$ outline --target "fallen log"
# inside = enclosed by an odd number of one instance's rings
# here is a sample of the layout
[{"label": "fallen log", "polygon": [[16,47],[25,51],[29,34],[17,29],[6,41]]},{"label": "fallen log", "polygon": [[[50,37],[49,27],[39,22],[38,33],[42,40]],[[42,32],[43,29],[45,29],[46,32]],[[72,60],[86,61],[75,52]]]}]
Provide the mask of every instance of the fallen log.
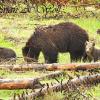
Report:
[{"label": "fallen log", "polygon": [[25,65],[21,66],[16,66],[11,69],[11,70],[16,71],[22,71],[20,70],[24,71],[23,70],[27,71],[32,70],[46,70],[50,71],[63,70],[70,70],[68,71],[72,70],[70,71],[75,70],[73,71],[84,70],[82,71],[87,70],[98,68],[100,68],[100,62],[95,62],[97,63],[86,63],[80,64],[76,63],[66,64],[36,64],[30,65],[32,64],[28,65],[23,66]]},{"label": "fallen log", "polygon": [[56,84],[52,86],[45,87],[42,89],[35,92],[29,94],[19,95],[17,97],[17,95],[13,97],[14,98],[10,100],[26,100],[26,98],[29,100],[34,100],[35,97],[45,96],[44,95],[49,93],[52,92],[58,92],[64,90],[73,89],[77,88],[81,86],[87,86],[88,88],[89,84],[91,86],[92,85],[96,85],[100,83],[100,74],[95,74],[97,75],[85,76],[81,77],[70,80],[65,82],[61,84],[61,83]]},{"label": "fallen log", "polygon": [[100,63],[98,62],[96,63],[85,63],[81,64],[75,63],[70,64],[56,65],[57,64],[50,65],[46,67],[46,70],[52,71],[57,70],[63,70],[76,71],[82,70],[83,71],[93,69],[97,68],[95,69],[99,68],[98,69],[100,68]]},{"label": "fallen log", "polygon": [[41,88],[42,87],[38,79],[35,79],[29,78],[27,79],[11,79],[13,80],[9,79],[0,79],[0,90],[3,89],[10,89],[8,90],[17,89],[28,89]]},{"label": "fallen log", "polygon": [[50,71],[63,70],[67,70],[72,71],[72,70],[76,71],[81,70],[83,71],[92,69],[96,69],[96,68],[100,69],[100,62],[95,62],[97,63],[86,63],[80,64],[76,63],[66,64],[33,64],[19,65],[10,65],[12,66],[8,65],[0,65],[0,69],[8,69],[12,71],[22,71],[37,70],[46,70]]},{"label": "fallen log", "polygon": [[36,70],[40,70],[45,69],[45,67],[49,64],[25,64],[23,65],[0,65],[0,70],[4,70],[17,71],[25,71]]},{"label": "fallen log", "polygon": [[30,78],[24,79],[12,79],[14,80],[8,79],[0,79],[0,89],[11,89],[9,90],[16,89],[33,89],[40,88],[44,85],[40,84],[40,82],[39,81],[44,79],[47,78],[54,78],[59,76],[64,75],[64,72],[60,71],[56,71],[56,72],[51,73],[47,75],[41,76],[43,77],[38,77],[34,79]]}]

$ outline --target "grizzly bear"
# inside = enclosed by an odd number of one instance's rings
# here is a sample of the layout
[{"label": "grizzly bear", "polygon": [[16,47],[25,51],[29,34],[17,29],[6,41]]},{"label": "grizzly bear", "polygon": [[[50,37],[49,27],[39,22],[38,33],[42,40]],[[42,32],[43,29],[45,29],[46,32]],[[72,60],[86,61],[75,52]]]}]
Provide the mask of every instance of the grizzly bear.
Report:
[{"label": "grizzly bear", "polygon": [[100,49],[95,48],[95,42],[94,41],[88,42],[88,41],[84,44],[86,44],[86,48],[85,48],[88,60],[91,62],[91,61],[95,61],[93,62],[100,60]]},{"label": "grizzly bear", "polygon": [[15,61],[16,55],[16,54],[12,49],[3,47],[0,47],[0,62],[8,61],[14,59]]},{"label": "grizzly bear", "polygon": [[41,50],[44,56],[46,64],[47,63],[56,63],[58,59],[58,53],[62,53],[69,52],[70,54],[71,62],[80,60],[82,57],[85,51],[85,42],[88,41],[88,35],[86,31],[77,25],[71,22],[64,22],[66,23],[61,23],[54,25],[46,27],[40,27],[36,28],[34,34],[33,33],[31,37],[30,37],[26,43],[25,47],[22,48],[22,53],[24,57],[25,61],[29,62],[34,61],[38,61],[38,58],[39,56]]}]

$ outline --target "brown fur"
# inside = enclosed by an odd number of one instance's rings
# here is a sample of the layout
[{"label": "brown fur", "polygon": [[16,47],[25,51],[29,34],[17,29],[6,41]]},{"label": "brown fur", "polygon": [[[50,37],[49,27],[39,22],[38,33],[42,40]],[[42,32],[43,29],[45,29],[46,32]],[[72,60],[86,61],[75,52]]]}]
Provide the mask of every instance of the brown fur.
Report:
[{"label": "brown fur", "polygon": [[92,40],[92,42],[86,42],[86,53],[88,57],[89,62],[90,61],[95,61],[93,62],[100,60],[100,49],[95,48],[95,44]]},{"label": "brown fur", "polygon": [[[36,28],[34,33],[28,40],[25,47],[24,46],[22,50],[24,58],[28,57],[33,59],[38,60],[39,54],[41,50],[43,54],[45,59],[45,62],[49,63],[53,63],[57,62],[58,53],[60,52],[63,53],[68,52],[70,53],[71,61],[75,61],[80,60],[83,55],[83,54],[85,50],[85,42],[88,41],[88,35],[86,31],[77,25],[73,23],[69,22],[65,22],[67,23],[61,23],[59,24],[46,27]],[[29,59],[25,59],[26,61],[30,61]]]},{"label": "brown fur", "polygon": [[11,59],[16,58],[16,54],[13,50],[8,48],[0,47],[0,62],[6,61]]}]

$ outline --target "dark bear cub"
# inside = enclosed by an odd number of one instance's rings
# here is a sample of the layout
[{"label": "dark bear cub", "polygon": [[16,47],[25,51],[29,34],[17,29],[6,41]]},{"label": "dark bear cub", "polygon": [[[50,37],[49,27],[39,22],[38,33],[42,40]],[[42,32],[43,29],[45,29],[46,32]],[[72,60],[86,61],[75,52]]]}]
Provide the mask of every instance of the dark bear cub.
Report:
[{"label": "dark bear cub", "polygon": [[88,56],[88,60],[91,61],[95,61],[93,62],[100,60],[100,49],[95,48],[95,42],[94,41],[88,42],[87,40],[86,45],[86,50],[85,48],[86,52],[87,56]]},{"label": "dark bear cub", "polygon": [[58,53],[62,53],[69,52],[70,54],[70,56],[71,62],[81,60],[82,57],[85,51],[85,42],[88,41],[88,35],[86,31],[77,25],[71,22],[66,22],[64,23],[60,23],[55,25],[51,25],[47,27],[42,27],[36,28],[34,34],[33,33],[31,37],[30,37],[26,43],[25,47],[23,47],[22,51],[25,61],[30,62],[34,61],[38,61],[38,59],[40,52],[42,52],[44,56],[45,62],[48,63],[56,63],[58,59]]},{"label": "dark bear cub", "polygon": [[15,57],[16,59],[16,54],[13,50],[8,48],[0,47],[0,62],[8,61],[13,59],[16,60]]}]

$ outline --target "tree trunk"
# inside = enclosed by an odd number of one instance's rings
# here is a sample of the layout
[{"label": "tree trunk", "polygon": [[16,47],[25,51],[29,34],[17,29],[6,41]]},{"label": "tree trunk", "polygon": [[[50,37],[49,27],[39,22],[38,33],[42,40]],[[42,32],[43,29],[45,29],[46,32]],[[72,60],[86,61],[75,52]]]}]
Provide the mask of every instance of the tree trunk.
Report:
[{"label": "tree trunk", "polygon": [[58,92],[64,90],[73,89],[77,88],[81,86],[88,86],[86,87],[93,85],[99,84],[100,82],[100,74],[95,74],[97,75],[85,76],[78,78],[73,79],[65,82],[61,84],[61,83],[56,84],[52,86],[48,86],[43,88],[44,89],[39,90],[36,92],[35,92],[28,94],[18,95],[17,97],[17,95],[12,99],[10,100],[26,100],[27,97],[27,100],[34,100],[35,97],[45,96],[43,95],[47,94],[51,92],[55,92],[53,91]]},{"label": "tree trunk", "polygon": [[50,71],[63,70],[67,70],[71,71],[69,70],[73,71],[72,70],[76,71],[81,70],[83,71],[93,69],[97,69],[98,68],[99,70],[100,66],[100,62],[96,62],[98,63],[90,63],[80,64],[76,63],[66,64],[33,64],[19,65],[10,65],[12,66],[8,65],[0,65],[0,69],[6,69],[14,71],[22,71],[37,70],[46,70]]},{"label": "tree trunk", "polygon": [[12,79],[14,80],[8,79],[0,79],[0,89],[11,89],[9,90],[16,89],[35,89],[33,88],[37,89],[35,88],[41,88],[43,85],[38,81],[41,80],[42,80],[46,78],[55,78],[56,77],[65,74],[61,71],[57,71],[52,73],[51,73],[47,75],[41,76],[43,77],[38,77],[34,79],[33,78],[21,79]]},{"label": "tree trunk", "polygon": [[14,80],[8,79],[0,79],[0,90],[3,89],[10,89],[8,90],[17,89],[28,89],[41,88],[42,86],[41,87],[40,83],[38,79],[27,78],[29,79],[12,79]]}]

